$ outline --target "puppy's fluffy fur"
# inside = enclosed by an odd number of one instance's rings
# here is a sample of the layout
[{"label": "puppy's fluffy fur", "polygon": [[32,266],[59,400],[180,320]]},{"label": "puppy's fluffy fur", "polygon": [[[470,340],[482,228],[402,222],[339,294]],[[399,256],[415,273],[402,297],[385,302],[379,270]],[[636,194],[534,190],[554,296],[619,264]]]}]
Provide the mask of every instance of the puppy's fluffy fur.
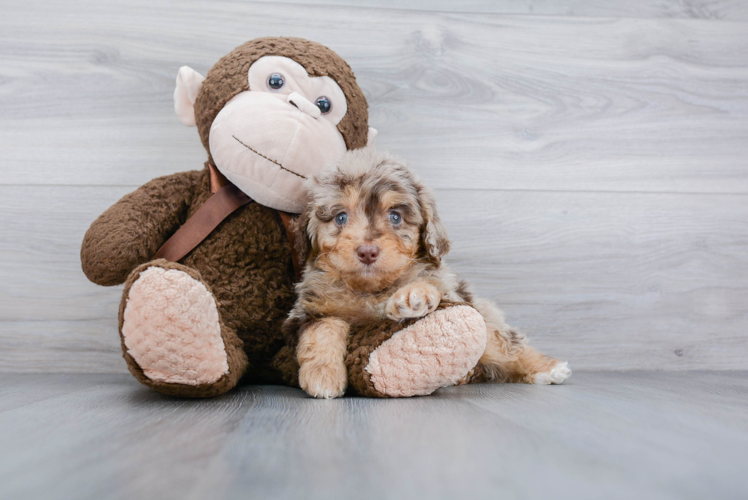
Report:
[{"label": "puppy's fluffy fur", "polygon": [[[503,313],[489,300],[473,297],[466,282],[458,280],[442,260],[450,248],[446,230],[438,215],[433,195],[401,161],[368,148],[349,152],[332,168],[319,175],[309,184],[310,200],[307,209],[298,221],[296,244],[300,251],[309,255],[302,282],[297,285],[298,298],[287,323],[301,325],[297,354],[300,366],[299,381],[304,390],[316,397],[336,397],[342,395],[346,387],[345,353],[349,326],[387,318],[398,320],[422,317],[434,311],[441,301],[467,302],[477,309],[486,321],[488,336],[487,347],[472,378],[496,382],[562,383],[570,374],[567,364],[546,356],[528,346],[525,337],[504,323]],[[472,381],[466,377],[461,383]]]}]

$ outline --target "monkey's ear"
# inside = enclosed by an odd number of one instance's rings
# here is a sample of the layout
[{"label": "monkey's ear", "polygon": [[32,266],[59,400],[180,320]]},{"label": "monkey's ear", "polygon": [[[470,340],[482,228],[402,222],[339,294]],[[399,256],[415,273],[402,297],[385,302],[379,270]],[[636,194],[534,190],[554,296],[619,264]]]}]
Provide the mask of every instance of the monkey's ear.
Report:
[{"label": "monkey's ear", "polygon": [[438,268],[441,263],[441,259],[450,251],[450,241],[449,241],[446,228],[441,221],[436,209],[435,199],[431,190],[421,184],[418,188],[418,197],[421,207],[424,219],[423,227],[421,235],[421,241],[426,254],[426,258],[430,261]]},{"label": "monkey's ear", "polygon": [[195,101],[202,84],[205,78],[198,72],[187,66],[182,66],[179,70],[176,80],[176,87],[174,93],[174,104],[176,113],[182,123],[187,126],[196,126],[196,121],[194,107]]},{"label": "monkey's ear", "polygon": [[368,127],[367,143],[366,147],[370,147],[374,146],[375,140],[378,134],[378,131],[372,127]]}]

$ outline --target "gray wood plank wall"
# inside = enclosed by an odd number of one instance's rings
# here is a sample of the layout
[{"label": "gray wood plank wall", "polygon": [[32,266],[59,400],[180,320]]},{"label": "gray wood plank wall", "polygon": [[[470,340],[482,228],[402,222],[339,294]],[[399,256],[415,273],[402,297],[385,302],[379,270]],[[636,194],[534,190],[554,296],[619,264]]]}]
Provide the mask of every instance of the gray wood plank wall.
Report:
[{"label": "gray wood plank wall", "polygon": [[378,145],[405,158],[436,191],[454,242],[451,266],[474,283],[478,293],[498,300],[510,322],[527,332],[535,345],[581,369],[748,369],[748,4],[735,1],[617,1],[509,2],[383,1],[332,1],[323,6],[307,2],[88,2],[80,1],[1,2],[0,30],[0,372],[123,372],[115,321],[121,288],[105,289],[89,283],[79,269],[78,246],[90,222],[117,199],[155,176],[201,167],[205,157],[195,130],[183,127],[174,115],[171,97],[177,69],[185,63],[204,73],[219,57],[243,41],[260,36],[299,36],[325,43],[349,61],[369,99],[372,125],[380,130]]}]

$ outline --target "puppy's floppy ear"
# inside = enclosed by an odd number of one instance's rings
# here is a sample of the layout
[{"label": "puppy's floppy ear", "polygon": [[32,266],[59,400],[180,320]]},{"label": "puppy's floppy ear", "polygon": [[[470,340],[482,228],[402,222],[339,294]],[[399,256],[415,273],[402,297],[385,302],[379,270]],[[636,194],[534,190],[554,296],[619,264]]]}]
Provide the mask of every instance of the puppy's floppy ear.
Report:
[{"label": "puppy's floppy ear", "polygon": [[418,198],[424,220],[421,232],[421,240],[427,259],[438,267],[441,263],[441,259],[449,252],[450,246],[446,228],[441,221],[437,212],[435,199],[431,190],[425,186],[417,184]]}]

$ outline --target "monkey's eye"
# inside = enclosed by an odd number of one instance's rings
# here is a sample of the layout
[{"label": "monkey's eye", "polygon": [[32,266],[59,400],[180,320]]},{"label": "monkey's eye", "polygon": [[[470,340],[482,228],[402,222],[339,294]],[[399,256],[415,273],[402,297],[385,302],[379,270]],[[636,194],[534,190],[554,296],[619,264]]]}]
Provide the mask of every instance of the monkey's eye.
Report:
[{"label": "monkey's eye", "polygon": [[391,211],[389,215],[389,219],[393,225],[396,225],[401,223],[402,221],[402,217],[400,213],[396,211]]},{"label": "monkey's eye", "polygon": [[322,114],[328,114],[332,108],[332,104],[330,100],[325,96],[321,96],[315,101],[315,105],[319,108]]},{"label": "monkey's eye", "polygon": [[278,73],[273,73],[268,77],[267,84],[269,89],[274,90],[279,90],[285,85],[285,80],[282,74]]},{"label": "monkey's eye", "polygon": [[343,212],[342,212],[337,215],[336,214],[335,220],[336,224],[340,226],[344,225],[347,221],[348,217],[347,213]]}]

